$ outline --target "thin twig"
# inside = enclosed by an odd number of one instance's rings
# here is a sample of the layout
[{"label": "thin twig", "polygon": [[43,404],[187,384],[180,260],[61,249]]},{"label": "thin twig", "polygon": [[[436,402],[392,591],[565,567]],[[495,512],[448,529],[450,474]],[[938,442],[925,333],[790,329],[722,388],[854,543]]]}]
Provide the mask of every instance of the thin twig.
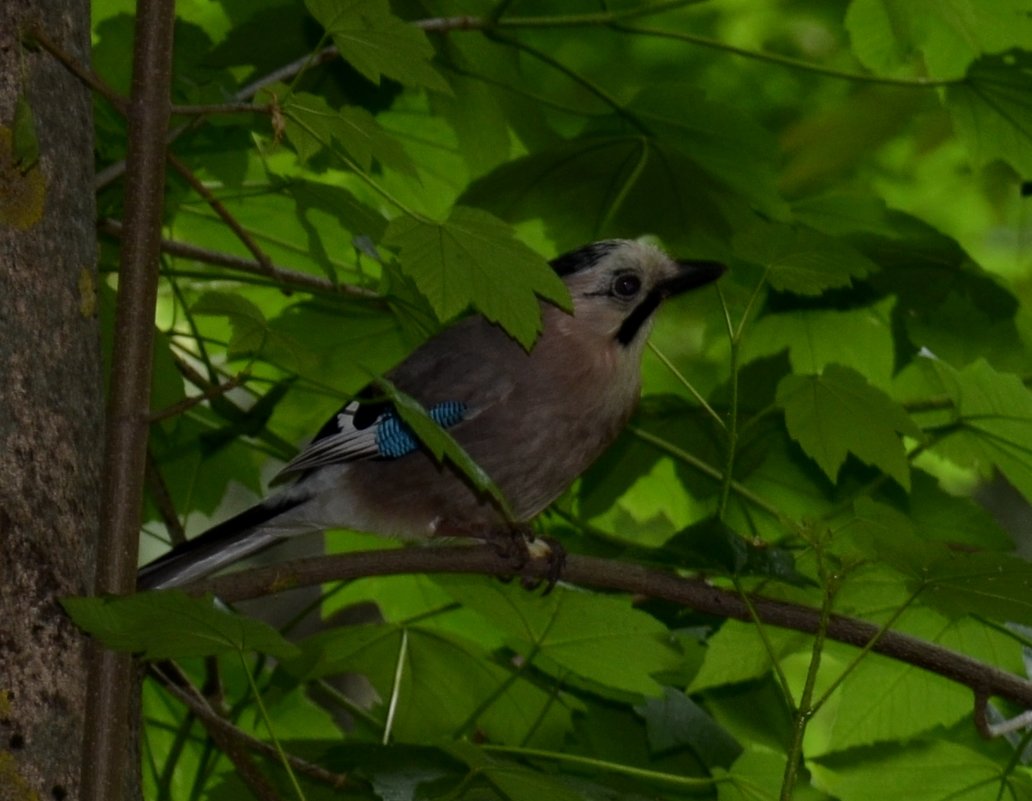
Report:
[{"label": "thin twig", "polygon": [[171,108],[172,115],[189,116],[204,116],[226,114],[269,114],[269,107],[243,102],[221,104],[179,105],[173,104]]},{"label": "thin twig", "polygon": [[158,464],[149,448],[147,458],[147,468],[145,477],[147,489],[152,501],[157,509],[168,532],[171,543],[175,546],[186,541],[186,535],[172,500],[172,498]]},{"label": "thin twig", "polygon": [[712,49],[750,59],[774,64],[796,70],[809,72],[827,77],[861,83],[869,83],[923,89],[930,89],[960,85],[965,82],[966,78],[940,79],[919,77],[911,78],[899,78],[844,71],[814,63],[768,52],[756,51],[739,47],[717,40],[680,31],[613,24],[613,29],[624,33],[671,39]]},{"label": "thin twig", "polygon": [[[724,473],[716,468],[690,453],[643,429],[630,425],[627,430],[632,434],[642,440],[651,444],[684,463],[689,465],[718,482],[724,482]],[[729,487],[739,496],[758,508],[768,513],[787,528],[794,531],[795,527],[782,511],[773,504],[754,493],[744,485],[732,479]]]},{"label": "thin twig", "polygon": [[[274,279],[276,283],[287,285],[308,291],[341,295],[372,299],[381,299],[380,295],[373,290],[351,284],[339,284],[318,276],[272,264],[268,270],[256,261],[171,239],[161,239],[162,252],[204,263]],[[119,221],[109,218],[98,223],[98,230],[115,237],[122,237],[123,227]]]},{"label": "thin twig", "polygon": [[[269,446],[267,454],[275,458],[287,461],[296,454],[296,447],[264,427],[255,437]],[[203,392],[208,391],[215,383],[201,374],[185,359],[170,350],[174,363],[184,378]],[[223,405],[233,412],[222,412],[222,416],[226,419],[233,420],[232,415],[242,418],[246,416],[248,412],[228,398],[223,398]]]},{"label": "thin twig", "polygon": [[200,180],[187,165],[172,153],[168,151],[167,158],[169,163],[205,201],[212,209],[234,233],[255,258],[266,275],[272,274],[273,267],[270,258],[261,248],[251,235],[235,217],[224,205]]},{"label": "thin twig", "polygon": [[[232,741],[273,761],[278,761],[278,753],[273,746],[246,733],[217,712],[187,678],[169,662],[159,665],[150,665],[149,671],[169,693],[186,706],[203,725],[213,738],[220,742]],[[354,785],[348,776],[330,771],[288,753],[287,758],[293,769],[302,774],[337,789]]]},{"label": "thin twig", "polygon": [[[819,540],[815,548],[823,592],[819,618],[812,645],[810,659],[799,703],[795,713],[780,794],[781,801],[791,801],[803,760],[803,742],[808,724],[814,713],[813,698],[822,658],[825,640],[836,588],[824,568],[823,546]],[[876,645],[877,641],[873,637],[871,641]]]},{"label": "thin twig", "polygon": [[103,97],[124,116],[127,112],[128,102],[123,96],[119,94],[96,73],[87,67],[81,64],[51,40],[36,26],[31,29],[29,35],[33,41],[62,64],[69,71],[81,81]]},{"label": "thin twig", "polygon": [[704,410],[717,424],[720,428],[726,430],[725,422],[706,400],[705,398],[681,372],[676,366],[650,339],[647,344],[653,353],[674,376]]},{"label": "thin twig", "polygon": [[624,20],[654,15],[701,2],[703,0],[662,0],[651,4],[644,4],[621,10],[610,10],[591,13],[577,14],[505,17],[503,6],[501,15],[496,11],[487,17],[459,16],[423,19],[412,22],[414,26],[428,32],[446,33],[451,31],[480,30],[499,28],[519,29],[524,28],[550,29],[578,27],[605,27]]},{"label": "thin twig", "polygon": [[150,420],[153,423],[180,415],[204,402],[223,395],[245,383],[250,376],[250,372],[245,370],[239,373],[223,384],[214,384],[205,389],[201,394],[187,397],[151,415]]},{"label": "thin twig", "polygon": [[[250,100],[260,91],[268,86],[290,78],[310,63],[321,64],[336,58],[338,54],[336,47],[328,47],[312,56],[308,54],[242,87],[233,97],[234,102],[242,103]],[[98,191],[108,186],[120,177],[125,171],[125,160],[111,164],[99,171],[95,178],[95,186]],[[185,133],[197,127],[206,118],[205,114],[194,119],[169,131],[165,141],[168,146]]]}]

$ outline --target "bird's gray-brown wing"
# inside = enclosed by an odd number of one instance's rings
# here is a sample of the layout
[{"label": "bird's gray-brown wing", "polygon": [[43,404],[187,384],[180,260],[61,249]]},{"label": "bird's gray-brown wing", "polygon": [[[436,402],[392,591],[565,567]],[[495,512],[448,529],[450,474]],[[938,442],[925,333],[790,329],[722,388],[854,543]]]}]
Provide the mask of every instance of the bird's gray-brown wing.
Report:
[{"label": "bird's gray-brown wing", "polygon": [[[385,377],[399,390],[415,398],[440,426],[460,432],[463,425],[511,394],[527,353],[498,328],[480,318],[471,318],[444,332],[422,346]],[[374,385],[369,385],[331,417],[313,439],[272,481],[277,483],[323,466],[373,458],[399,458],[417,449],[420,443],[401,420],[392,402]]]}]

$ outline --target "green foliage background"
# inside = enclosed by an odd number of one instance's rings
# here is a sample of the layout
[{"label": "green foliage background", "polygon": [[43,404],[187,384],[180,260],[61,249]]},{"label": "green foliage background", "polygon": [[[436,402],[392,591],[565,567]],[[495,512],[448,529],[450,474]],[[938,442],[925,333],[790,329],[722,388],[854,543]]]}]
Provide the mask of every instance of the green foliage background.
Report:
[{"label": "green foliage background", "polygon": [[[454,317],[476,309],[529,347],[539,328],[537,299],[566,302],[544,259],[600,237],[652,235],[675,255],[723,259],[731,269],[718,285],[665,307],[644,366],[645,398],[627,434],[539,523],[573,552],[598,553],[705,572],[717,584],[825,608],[903,630],[1025,676],[1032,569],[973,495],[980,482],[1001,475],[1027,503],[1032,497],[1032,200],[1032,12],[1024,0],[711,0],[704,2],[281,0],[179,0],[173,101],[185,105],[253,104],[253,109],[177,115],[173,150],[279,270],[213,265],[213,254],[256,259],[212,205],[176,173],[169,173],[165,238],[204,249],[192,258],[171,248],[162,261],[151,454],[169,500],[148,502],[144,558],[164,549],[160,509],[174,509],[192,532],[240,507],[342,401]],[[226,710],[239,727],[353,780],[343,791],[265,759],[259,764],[286,797],[378,799],[829,798],[1032,799],[1027,734],[983,742],[974,731],[970,691],[906,664],[771,627],[701,618],[688,610],[563,587],[544,598],[487,579],[413,576],[363,580],[325,591],[318,610],[324,619],[361,620],[286,642],[275,631],[170,597],[121,610],[95,609],[94,630],[137,624],[120,644],[159,657],[176,656],[198,683],[219,673]],[[145,797],[185,799],[249,797],[237,773],[179,704],[151,680],[145,685]],[[122,93],[130,86],[132,2],[94,0],[94,69]],[[125,121],[97,99],[97,155],[101,175],[125,155]],[[102,219],[123,216],[118,179],[99,191]],[[393,547],[363,534],[329,535],[331,549]],[[305,64],[251,95],[240,90],[298,60]],[[202,404],[183,402],[233,378],[242,386]],[[341,674],[364,676],[364,703],[340,690]],[[117,269],[116,240],[105,240],[102,266]],[[803,766],[793,789],[784,766],[800,757]],[[343,58],[314,58],[333,43]]]}]

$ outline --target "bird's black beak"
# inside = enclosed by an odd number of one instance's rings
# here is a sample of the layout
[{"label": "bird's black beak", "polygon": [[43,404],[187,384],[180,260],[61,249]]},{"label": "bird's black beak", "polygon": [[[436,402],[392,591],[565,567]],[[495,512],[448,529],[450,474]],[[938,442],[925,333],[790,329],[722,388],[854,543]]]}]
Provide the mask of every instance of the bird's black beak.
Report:
[{"label": "bird's black beak", "polygon": [[718,262],[706,260],[689,260],[676,262],[679,268],[678,274],[662,283],[659,288],[665,298],[692,290],[708,284],[719,278],[726,270],[726,266]]}]

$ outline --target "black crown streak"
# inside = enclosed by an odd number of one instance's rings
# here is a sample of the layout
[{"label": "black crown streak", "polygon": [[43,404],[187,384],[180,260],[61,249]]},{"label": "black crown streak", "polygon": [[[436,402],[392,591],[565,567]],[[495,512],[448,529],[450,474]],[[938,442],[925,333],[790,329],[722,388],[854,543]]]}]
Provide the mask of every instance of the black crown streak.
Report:
[{"label": "black crown streak", "polygon": [[627,346],[633,341],[642,327],[656,310],[664,299],[708,284],[720,277],[726,269],[724,265],[717,262],[707,261],[686,261],[677,263],[681,271],[676,275],[653,288],[638,305],[634,307],[619,328],[615,339],[622,345]]},{"label": "black crown streak", "polygon": [[568,252],[557,257],[550,262],[553,269],[559,276],[564,277],[591,268],[607,255],[619,246],[620,242],[616,240],[603,240],[585,246],[573,251]]}]

